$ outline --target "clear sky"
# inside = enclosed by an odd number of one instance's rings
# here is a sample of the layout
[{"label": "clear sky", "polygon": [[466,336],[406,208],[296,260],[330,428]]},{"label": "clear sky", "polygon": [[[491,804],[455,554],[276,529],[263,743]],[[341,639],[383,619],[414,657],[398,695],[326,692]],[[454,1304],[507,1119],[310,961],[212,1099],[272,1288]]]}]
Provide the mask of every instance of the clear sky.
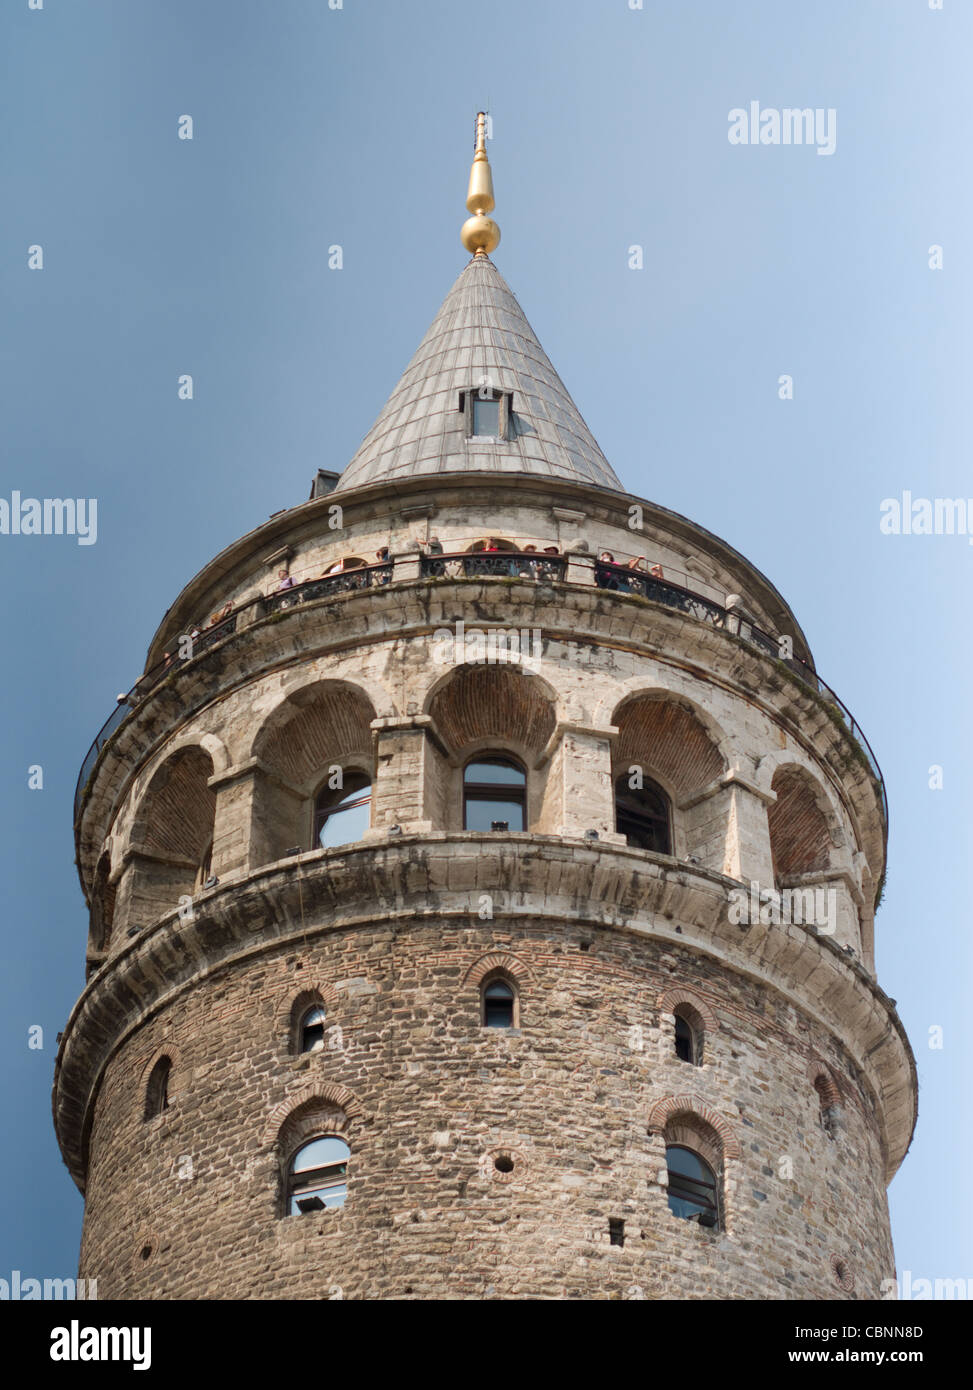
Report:
[{"label": "clear sky", "polygon": [[[620,0],[343,0],[155,0],[4,0],[0,9],[0,449],[0,495],[97,498],[98,539],[0,535],[2,595],[0,800],[5,966],[0,979],[0,1081],[7,1139],[0,1153],[0,1275],[70,1276],[76,1265],[82,1205],[57,1152],[49,1114],[55,1040],[82,985],[87,916],[73,865],[72,796],[80,761],[119,692],[132,686],[157,623],[187,580],[227,543],[307,495],[315,468],[342,469],[365,434],[466,258],[459,241],[475,111],[488,103],[501,245],[494,257],[626,489],[686,514],[732,543],[769,576],[796,610],[822,673],[859,719],[884,769],[891,809],[889,887],[876,926],[879,981],[898,1004],[916,1051],[921,1086],[918,1136],[890,1191],[897,1264],[915,1277],[972,1277],[970,1150],[970,656],[966,625],[973,551],[965,535],[882,535],[879,504],[887,497],[972,497],[969,416],[971,284],[970,102],[973,4],[922,0],[645,0],[641,11]],[[749,105],[835,109],[836,148],[730,144],[728,112]],[[176,399],[181,373],[194,375],[195,400]],[[43,766],[43,790],[28,790],[28,766]],[[329,270],[327,248],[342,245],[344,269]],[[780,375],[793,376],[793,401],[778,399]],[[28,247],[41,245],[44,269],[28,270]],[[44,1028],[43,1049],[27,1049],[30,1025]],[[184,114],[193,116],[193,141],[176,138]],[[629,269],[630,246],[643,247],[644,270]],[[931,245],[943,246],[943,269],[929,269]]]}]

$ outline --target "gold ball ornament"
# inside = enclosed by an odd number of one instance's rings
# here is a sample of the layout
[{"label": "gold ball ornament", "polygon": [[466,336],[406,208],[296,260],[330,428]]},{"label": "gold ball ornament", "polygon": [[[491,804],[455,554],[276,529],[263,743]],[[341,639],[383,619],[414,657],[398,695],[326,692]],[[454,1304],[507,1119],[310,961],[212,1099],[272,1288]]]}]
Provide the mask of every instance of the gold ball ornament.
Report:
[{"label": "gold ball ornament", "polygon": [[461,237],[464,247],[472,254],[484,253],[489,254],[500,244],[500,230],[496,222],[482,214],[478,214],[469,218],[462,226]]}]

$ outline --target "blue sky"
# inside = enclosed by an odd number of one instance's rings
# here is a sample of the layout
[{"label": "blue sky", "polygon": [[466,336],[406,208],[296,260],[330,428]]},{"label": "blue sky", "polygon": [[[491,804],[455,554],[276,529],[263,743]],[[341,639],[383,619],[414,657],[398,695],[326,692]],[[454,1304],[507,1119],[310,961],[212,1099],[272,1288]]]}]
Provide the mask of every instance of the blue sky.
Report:
[{"label": "blue sky", "polygon": [[[972,496],[968,411],[971,306],[968,76],[973,7],[955,0],[932,12],[925,1],[648,0],[634,12],[625,0],[343,0],[106,0],[4,0],[0,12],[0,295],[1,495],[97,497],[98,541],[0,535],[3,612],[0,773],[6,964],[0,983],[0,1082],[9,1135],[0,1158],[0,1274],[69,1275],[76,1265],[82,1203],[58,1156],[49,1116],[55,1040],[82,985],[86,915],[72,860],[71,802],[78,765],[119,691],[134,683],[156,624],[187,580],[222,547],[278,510],[305,500],[315,468],[341,469],[360,443],[466,258],[459,242],[475,110],[489,103],[501,247],[494,257],[626,489],[686,514],[745,552],[794,606],[822,673],[859,719],[884,769],[891,808],[889,887],[876,926],[879,981],[899,1003],[920,1067],[920,1122],[913,1148],[890,1192],[897,1265],[918,1277],[972,1277],[969,1151],[969,643],[965,627],[973,552],[965,536],[884,536],[877,525],[883,498]],[[837,150],[729,144],[728,111],[750,103],[836,109]],[[195,400],[177,400],[177,376],[194,375]],[[44,766],[44,790],[27,790],[28,765]],[[180,115],[193,115],[194,140],[176,139]],[[42,1025],[45,1048],[27,1050],[27,1028]],[[44,270],[27,270],[27,247],[40,244]],[[794,400],[778,400],[777,381],[793,375]],[[630,245],[644,247],[644,270],[628,269]],[[343,246],[344,269],[327,269],[331,244]],[[943,270],[928,269],[930,245],[943,245]],[[929,790],[930,765],[943,767],[943,790]]]}]

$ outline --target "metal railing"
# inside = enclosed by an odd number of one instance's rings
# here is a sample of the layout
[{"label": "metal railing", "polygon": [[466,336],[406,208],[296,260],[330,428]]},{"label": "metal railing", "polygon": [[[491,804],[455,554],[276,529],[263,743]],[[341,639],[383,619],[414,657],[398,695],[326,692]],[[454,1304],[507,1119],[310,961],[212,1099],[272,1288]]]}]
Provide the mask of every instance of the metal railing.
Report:
[{"label": "metal railing", "polygon": [[[387,585],[394,578],[391,560],[328,575],[253,599],[203,631],[191,627],[185,637],[172,639],[177,654],[169,653],[139,679],[101,727],[82,764],[75,792],[74,811],[77,819],[86,786],[102,749],[134,709],[172,672],[252,622],[320,598]],[[702,594],[626,566],[596,562],[594,569],[595,584],[599,589],[646,598],[743,639],[786,667],[827,702],[861,748],[879,785],[886,830],[888,826],[888,805],[881,768],[861,728],[839,697],[809,664],[796,657],[783,655],[782,641],[756,626],[742,611],[729,609]],[[487,577],[562,581],[567,563],[565,556],[503,551],[421,555],[420,572],[423,578]]]},{"label": "metal railing", "polygon": [[490,577],[523,578],[533,580],[561,580],[567,563],[563,556],[537,552],[482,551],[421,555],[421,577]]}]

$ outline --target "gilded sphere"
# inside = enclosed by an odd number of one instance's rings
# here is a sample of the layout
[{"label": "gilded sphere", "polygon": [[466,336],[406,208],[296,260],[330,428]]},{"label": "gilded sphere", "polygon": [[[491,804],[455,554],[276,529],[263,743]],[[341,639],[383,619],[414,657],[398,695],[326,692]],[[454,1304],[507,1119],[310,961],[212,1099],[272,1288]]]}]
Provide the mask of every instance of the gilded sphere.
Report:
[{"label": "gilded sphere", "polygon": [[500,243],[500,231],[498,225],[491,219],[480,213],[469,218],[464,224],[461,231],[461,239],[466,249],[473,254],[480,251],[490,254]]}]

